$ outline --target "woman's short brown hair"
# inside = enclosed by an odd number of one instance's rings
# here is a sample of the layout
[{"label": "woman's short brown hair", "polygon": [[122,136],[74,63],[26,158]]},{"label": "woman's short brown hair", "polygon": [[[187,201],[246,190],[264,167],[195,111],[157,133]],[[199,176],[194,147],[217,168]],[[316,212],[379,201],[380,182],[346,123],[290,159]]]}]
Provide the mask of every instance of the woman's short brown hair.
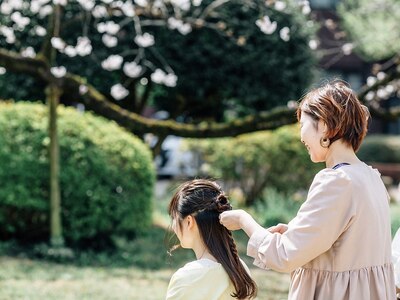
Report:
[{"label": "woman's short brown hair", "polygon": [[332,143],[336,140],[341,139],[356,151],[358,150],[367,132],[369,113],[367,107],[361,104],[353,90],[344,82],[340,80],[334,80],[308,92],[301,100],[297,112],[297,119],[300,120],[302,113],[306,113],[317,121],[321,120],[326,123],[328,130],[326,136]]}]

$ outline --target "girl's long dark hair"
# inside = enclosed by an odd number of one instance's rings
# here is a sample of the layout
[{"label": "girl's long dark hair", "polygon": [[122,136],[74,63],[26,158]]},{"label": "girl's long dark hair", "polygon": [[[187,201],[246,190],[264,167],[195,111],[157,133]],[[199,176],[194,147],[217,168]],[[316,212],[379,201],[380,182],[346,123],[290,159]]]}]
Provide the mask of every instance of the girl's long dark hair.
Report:
[{"label": "girl's long dark hair", "polygon": [[180,221],[190,214],[195,218],[199,231],[204,243],[214,258],[223,266],[234,286],[236,291],[232,296],[239,299],[254,298],[257,293],[257,286],[244,267],[239,258],[234,240],[231,232],[219,223],[219,214],[224,211],[232,209],[229,202],[218,184],[212,181],[201,179],[197,179],[185,183],[180,186],[170,202],[168,210],[170,216],[176,218]]}]

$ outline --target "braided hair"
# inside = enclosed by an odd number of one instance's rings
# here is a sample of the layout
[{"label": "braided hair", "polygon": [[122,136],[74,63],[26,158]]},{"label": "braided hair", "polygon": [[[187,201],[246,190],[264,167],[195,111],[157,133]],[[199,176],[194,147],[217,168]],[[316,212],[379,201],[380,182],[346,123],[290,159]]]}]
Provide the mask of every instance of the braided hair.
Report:
[{"label": "braided hair", "polygon": [[185,183],[180,186],[170,202],[168,210],[170,216],[179,220],[183,220],[186,216],[191,215],[195,218],[202,239],[208,250],[211,254],[223,267],[227,273],[235,288],[235,292],[231,295],[238,299],[243,299],[254,298],[257,293],[257,286],[248,273],[240,260],[237,252],[236,245],[231,232],[219,223],[219,217],[220,213],[232,209],[228,199],[218,184],[212,181],[203,179],[196,179]]}]

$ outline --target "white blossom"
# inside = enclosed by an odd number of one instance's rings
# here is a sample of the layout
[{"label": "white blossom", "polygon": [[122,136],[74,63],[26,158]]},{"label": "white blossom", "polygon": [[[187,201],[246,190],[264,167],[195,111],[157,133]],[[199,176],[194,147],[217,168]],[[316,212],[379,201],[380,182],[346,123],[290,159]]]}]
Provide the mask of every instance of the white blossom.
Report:
[{"label": "white blossom", "polygon": [[6,42],[10,44],[14,44],[16,40],[15,34],[12,28],[10,28],[6,26],[0,26],[0,34],[1,34],[6,37]]},{"label": "white blossom", "polygon": [[151,79],[154,83],[161,84],[164,82],[164,77],[165,79],[166,74],[163,70],[159,69],[156,69],[151,75]]},{"label": "white blossom", "polygon": [[90,39],[87,37],[78,37],[78,39],[76,47],[75,46],[78,55],[83,57],[88,55],[91,54],[92,50],[92,47]]},{"label": "white blossom", "polygon": [[177,28],[179,32],[183,35],[186,35],[192,31],[192,28],[190,24],[186,23],[184,24],[183,24]]},{"label": "white blossom", "polygon": [[2,75],[6,73],[6,69],[4,67],[0,67],[0,75]]},{"label": "white blossom", "polygon": [[177,82],[177,76],[175,75],[176,74],[171,73],[167,74],[164,78],[164,81],[163,81],[166,86],[171,87],[175,87]]},{"label": "white blossom", "polygon": [[383,80],[386,76],[387,75],[383,72],[378,72],[377,75],[377,79],[379,80]]},{"label": "white blossom", "polygon": [[47,30],[43,27],[38,25],[34,27],[34,31],[36,35],[41,36],[45,36],[47,34]]},{"label": "white blossom", "polygon": [[344,55],[349,55],[351,54],[354,47],[355,46],[351,43],[346,43],[342,45],[342,48],[341,46]]},{"label": "white blossom", "polygon": [[105,46],[110,47],[108,48],[115,47],[117,45],[118,41],[119,40],[115,37],[107,34],[104,34],[102,37],[102,42],[103,42]]},{"label": "white blossom", "polygon": [[291,100],[287,102],[287,107],[290,109],[296,109],[298,107],[298,103],[296,102],[297,101]]},{"label": "white blossom", "polygon": [[281,11],[285,10],[286,6],[286,3],[282,1],[276,1],[274,6],[275,10],[280,11]]},{"label": "white blossom", "polygon": [[3,2],[0,7],[0,12],[5,15],[8,15],[12,13],[13,9],[13,7],[7,2]]},{"label": "white blossom", "polygon": [[30,23],[30,19],[26,17],[23,17],[19,11],[17,11],[11,14],[11,19],[17,26],[20,30],[22,30]]},{"label": "white blossom", "polygon": [[137,14],[135,12],[135,8],[131,1],[126,1],[121,7],[122,12],[128,17],[133,17]]},{"label": "white blossom", "polygon": [[258,19],[256,22],[256,24],[260,29],[263,33],[267,34],[271,34],[275,31],[277,27],[277,23],[276,21],[272,22],[268,16],[264,16],[262,19]]},{"label": "white blossom", "polygon": [[392,85],[390,84],[385,87],[386,92],[390,95],[395,91],[395,87]]},{"label": "white blossom", "polygon": [[40,9],[42,6],[40,2],[36,0],[32,0],[30,4],[30,10],[33,14],[37,14],[40,10]]},{"label": "white blossom", "polygon": [[94,7],[95,5],[95,1],[93,0],[77,0],[77,2],[81,5],[83,9],[87,11],[91,11]]},{"label": "white blossom", "polygon": [[68,1],[66,0],[53,0],[53,4],[57,5],[66,6]]},{"label": "white blossom", "polygon": [[50,70],[50,71],[53,75],[53,76],[57,78],[61,78],[65,76],[66,74],[66,68],[64,66],[61,66],[57,67],[52,67]]},{"label": "white blossom", "polygon": [[26,48],[21,51],[21,55],[24,57],[34,58],[36,55],[36,53],[33,47],[28,47]]},{"label": "white blossom", "polygon": [[311,11],[310,4],[308,0],[301,0],[300,2],[299,0],[299,5],[303,14],[306,15],[308,15]]},{"label": "white blossom", "polygon": [[138,46],[143,47],[143,48],[148,47],[154,45],[154,36],[148,33],[144,33],[143,35],[137,35],[134,40]]},{"label": "white blossom", "polygon": [[48,5],[41,7],[39,12],[39,16],[42,18],[43,18],[49,15],[53,12],[53,9],[51,5]]},{"label": "white blossom", "polygon": [[124,64],[123,70],[126,75],[131,78],[135,78],[139,76],[140,75],[142,71],[142,67],[135,62],[130,62]]},{"label": "white blossom", "polygon": [[202,0],[192,0],[193,7],[194,6],[200,6],[202,2]]},{"label": "white blossom", "polygon": [[79,86],[79,94],[82,95],[86,94],[88,92],[88,88],[87,86],[82,84],[82,85]]},{"label": "white blossom", "polygon": [[129,95],[129,91],[123,86],[121,84],[117,84],[111,87],[111,93],[112,97],[116,100],[120,100],[124,98]]},{"label": "white blossom", "polygon": [[64,54],[65,54],[70,57],[75,57],[77,55],[77,51],[76,48],[72,47],[74,46],[69,45],[67,46],[66,46],[64,50]]},{"label": "white blossom", "polygon": [[192,30],[192,29],[191,25],[187,23],[183,23],[183,21],[175,18],[174,17],[170,17],[167,22],[170,29],[177,29],[181,34],[185,35],[191,32]]},{"label": "white blossom", "polygon": [[375,95],[375,93],[371,91],[369,92],[365,95],[365,99],[368,101],[372,101],[374,99]]},{"label": "white blossom", "polygon": [[376,94],[377,94],[378,98],[382,99],[386,99],[388,96],[387,92],[386,91],[384,88],[379,88]]},{"label": "white blossom", "polygon": [[123,61],[123,59],[121,56],[117,55],[110,55],[108,58],[101,63],[103,69],[110,71],[116,70],[120,68]]},{"label": "white blossom", "polygon": [[375,84],[376,80],[376,78],[372,76],[369,76],[367,79],[367,86],[373,86]]},{"label": "white blossom", "polygon": [[66,44],[61,38],[57,37],[52,37],[51,39],[51,43],[53,47],[54,48],[58,50],[63,50],[66,46]]},{"label": "white blossom", "polygon": [[120,29],[120,26],[114,22],[113,21],[109,21],[107,22],[102,22],[97,25],[97,29],[99,33],[106,33],[110,35],[114,35],[117,34]]},{"label": "white blossom", "polygon": [[290,40],[290,29],[287,27],[283,27],[279,32],[280,38],[284,41],[286,42]]},{"label": "white blossom", "polygon": [[113,0],[102,0],[102,2],[106,4],[110,4]]},{"label": "white blossom", "polygon": [[304,7],[303,5],[302,12],[305,16],[306,15],[310,14],[311,10],[311,7],[309,5],[305,5]]},{"label": "white blossom", "polygon": [[170,0],[173,5],[184,11],[188,11],[190,8],[191,4],[190,0]]},{"label": "white blossom", "polygon": [[318,44],[317,40],[312,39],[312,40],[309,41],[309,45],[310,49],[314,50],[317,49],[318,45]]},{"label": "white blossom", "polygon": [[151,75],[151,80],[155,83],[159,84],[163,84],[169,87],[172,87],[176,86],[177,81],[177,77],[176,75],[172,73],[166,74],[163,70],[159,69],[156,69]]},{"label": "white blossom", "polygon": [[101,5],[97,5],[97,7],[96,5],[92,11],[92,14],[94,17],[100,19],[98,18],[106,17],[108,14],[106,7],[105,7]]},{"label": "white blossom", "polygon": [[148,0],[135,0],[135,3],[138,5],[142,7],[146,7],[148,4]]}]

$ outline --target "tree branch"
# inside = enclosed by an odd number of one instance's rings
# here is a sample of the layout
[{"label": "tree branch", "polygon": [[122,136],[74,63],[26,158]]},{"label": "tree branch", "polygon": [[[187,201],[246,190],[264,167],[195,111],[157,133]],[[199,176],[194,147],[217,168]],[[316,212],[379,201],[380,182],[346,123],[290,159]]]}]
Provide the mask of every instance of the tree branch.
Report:
[{"label": "tree branch", "polygon": [[[142,135],[149,132],[162,135],[177,135],[177,136],[198,138],[236,136],[245,133],[257,131],[275,129],[284,125],[295,123],[295,110],[284,107],[279,107],[266,112],[262,112],[256,115],[249,116],[226,123],[204,122],[197,124],[185,124],[170,120],[161,121],[143,117],[138,114],[128,111],[113,103],[93,87],[87,84],[84,78],[75,75],[67,74],[67,76],[58,80],[58,86],[71,95],[75,95],[76,99],[84,103],[88,109],[111,120],[113,120],[129,131],[137,135]],[[48,82],[56,79],[50,73],[50,67],[47,61],[39,55],[35,58],[26,58],[14,52],[0,49],[0,66],[4,66],[8,71],[28,74],[34,77],[38,77]],[[400,107],[393,107],[388,110],[369,106],[372,116],[390,121],[397,120],[400,116]],[[371,87],[363,88],[359,94],[360,99],[364,100],[365,96],[369,91],[376,90],[382,85],[400,77],[400,72],[395,71],[384,79],[376,83]],[[79,94],[79,89],[80,85],[84,85],[88,87],[88,92],[83,96]]]}]

